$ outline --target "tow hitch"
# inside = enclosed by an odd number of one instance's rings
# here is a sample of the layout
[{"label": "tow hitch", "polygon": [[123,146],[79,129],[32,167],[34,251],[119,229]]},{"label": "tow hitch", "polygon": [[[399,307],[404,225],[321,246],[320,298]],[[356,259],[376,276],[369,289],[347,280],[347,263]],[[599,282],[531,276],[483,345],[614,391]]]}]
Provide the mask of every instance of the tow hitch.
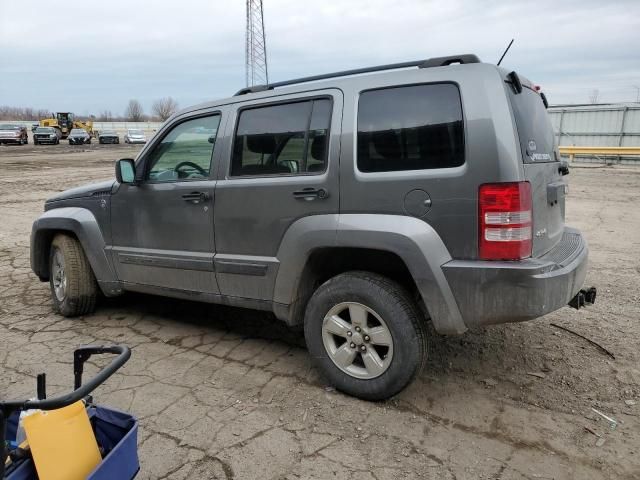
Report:
[{"label": "tow hitch", "polygon": [[587,289],[581,289],[568,304],[569,306],[578,310],[579,309],[586,306],[587,304],[591,305],[595,303],[596,296],[597,294],[596,287],[591,287]]}]

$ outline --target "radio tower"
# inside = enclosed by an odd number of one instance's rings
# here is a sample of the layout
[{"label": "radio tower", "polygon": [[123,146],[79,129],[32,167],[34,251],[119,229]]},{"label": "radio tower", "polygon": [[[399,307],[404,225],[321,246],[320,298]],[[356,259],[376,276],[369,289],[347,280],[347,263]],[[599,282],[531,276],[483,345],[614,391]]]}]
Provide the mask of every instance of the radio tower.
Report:
[{"label": "radio tower", "polygon": [[246,87],[263,84],[268,84],[268,76],[266,46],[263,13],[263,4],[262,0],[246,0]]}]

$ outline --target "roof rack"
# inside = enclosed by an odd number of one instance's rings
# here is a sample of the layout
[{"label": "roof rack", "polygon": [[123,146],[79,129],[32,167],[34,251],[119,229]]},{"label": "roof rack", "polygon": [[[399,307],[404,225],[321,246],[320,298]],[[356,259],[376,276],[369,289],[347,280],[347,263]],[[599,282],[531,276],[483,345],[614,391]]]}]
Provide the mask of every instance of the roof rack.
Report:
[{"label": "roof rack", "polygon": [[459,64],[480,63],[480,59],[474,54],[459,55],[440,57],[436,57],[425,60],[421,60],[368,67],[306,77],[272,83],[265,85],[258,85],[241,89],[234,96],[241,95],[269,90],[280,87],[297,84],[310,82],[327,79],[369,73],[381,71],[408,68],[412,67],[427,68],[446,66],[453,64]]}]

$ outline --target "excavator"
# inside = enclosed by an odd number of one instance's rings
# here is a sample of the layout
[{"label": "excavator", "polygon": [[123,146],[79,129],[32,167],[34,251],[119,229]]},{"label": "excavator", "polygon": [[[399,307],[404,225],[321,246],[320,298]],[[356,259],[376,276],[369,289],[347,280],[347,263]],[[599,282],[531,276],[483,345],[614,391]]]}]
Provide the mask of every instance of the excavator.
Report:
[{"label": "excavator", "polygon": [[53,127],[60,131],[62,139],[66,139],[73,128],[85,129],[92,137],[95,137],[97,132],[93,131],[93,122],[91,121],[83,122],[75,119],[75,114],[68,112],[57,112],[54,118],[41,119],[39,123],[43,127]]}]

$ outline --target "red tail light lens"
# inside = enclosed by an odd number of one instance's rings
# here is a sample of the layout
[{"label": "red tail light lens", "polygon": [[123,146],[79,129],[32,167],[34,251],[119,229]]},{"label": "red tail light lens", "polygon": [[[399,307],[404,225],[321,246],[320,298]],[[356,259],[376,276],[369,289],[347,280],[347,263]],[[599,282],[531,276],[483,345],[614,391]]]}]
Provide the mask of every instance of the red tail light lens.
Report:
[{"label": "red tail light lens", "polygon": [[512,182],[508,183],[483,184],[479,188],[479,257],[484,260],[519,260],[531,256],[532,242],[532,211],[531,188],[529,182]]}]

